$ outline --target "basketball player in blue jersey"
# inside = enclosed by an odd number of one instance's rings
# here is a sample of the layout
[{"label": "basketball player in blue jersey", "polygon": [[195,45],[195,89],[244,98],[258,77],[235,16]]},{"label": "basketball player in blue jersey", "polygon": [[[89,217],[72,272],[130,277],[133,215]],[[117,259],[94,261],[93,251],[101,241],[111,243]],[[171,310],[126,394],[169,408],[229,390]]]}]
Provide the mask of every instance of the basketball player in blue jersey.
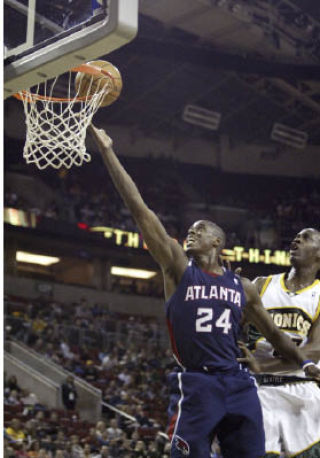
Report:
[{"label": "basketball player in blue jersey", "polygon": [[[266,458],[278,457],[283,447],[287,457],[308,458],[320,457],[320,390],[314,382],[306,380],[298,365],[278,357],[272,346],[252,327],[249,337],[250,345],[259,364],[261,373],[256,377],[260,384],[258,392],[263,412],[263,417],[266,440]],[[303,350],[305,357],[320,362],[320,282],[317,275],[320,270],[320,234],[318,230],[311,228],[306,228],[299,232],[295,237],[290,246],[290,259],[292,267],[289,272],[267,277],[258,277],[255,282],[265,308],[271,315],[275,323],[283,333],[287,333],[296,344]],[[250,361],[250,354],[245,350]]]},{"label": "basketball player in blue jersey", "polygon": [[305,361],[302,353],[274,324],[269,314],[264,310],[255,286],[249,280],[237,278],[231,271],[225,271],[219,264],[219,255],[224,245],[225,235],[222,229],[214,223],[204,220],[195,222],[189,229],[187,239],[187,255],[179,243],[169,236],[157,216],[145,204],[134,182],[121,165],[112,148],[112,141],[104,131],[91,126],[90,131],[97,144],[109,173],[114,183],[136,222],[152,256],[162,269],[166,302],[168,326],[174,355],[182,370],[170,375],[171,399],[169,410],[175,420],[172,433],[171,457],[209,458],[212,439],[218,437],[224,458],[259,458],[265,453],[262,415],[255,382],[247,370],[236,360],[241,355],[237,343],[240,333],[241,320],[244,314],[285,358],[297,362],[308,375],[320,380],[320,370],[310,361]]}]

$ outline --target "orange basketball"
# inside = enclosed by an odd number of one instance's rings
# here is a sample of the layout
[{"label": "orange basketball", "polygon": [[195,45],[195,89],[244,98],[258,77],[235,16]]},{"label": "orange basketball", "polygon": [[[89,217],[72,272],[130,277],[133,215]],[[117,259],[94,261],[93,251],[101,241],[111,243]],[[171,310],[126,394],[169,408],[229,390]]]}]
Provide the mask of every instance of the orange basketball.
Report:
[{"label": "orange basketball", "polygon": [[100,104],[102,107],[110,105],[119,97],[122,89],[122,78],[118,69],[109,62],[101,60],[88,62],[89,65],[96,67],[99,73],[94,75],[81,72],[77,72],[75,79],[75,87],[78,92],[79,96],[84,97],[88,95],[92,95],[104,89],[106,93]]}]

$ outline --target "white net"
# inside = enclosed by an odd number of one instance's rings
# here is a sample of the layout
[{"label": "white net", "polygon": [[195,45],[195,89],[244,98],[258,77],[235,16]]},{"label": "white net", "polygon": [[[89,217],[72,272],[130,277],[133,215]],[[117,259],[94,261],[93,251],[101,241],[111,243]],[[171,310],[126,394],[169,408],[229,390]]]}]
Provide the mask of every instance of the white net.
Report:
[{"label": "white net", "polygon": [[89,85],[86,96],[79,97],[79,88],[74,96],[70,97],[74,87],[72,83],[73,73],[70,71],[67,85],[68,101],[53,97],[54,91],[59,91],[58,76],[53,80],[38,85],[33,91],[23,91],[18,94],[23,102],[26,121],[26,141],[24,147],[23,156],[28,164],[34,163],[40,170],[50,166],[56,169],[63,167],[68,168],[74,165],[79,166],[91,160],[91,156],[86,150],[85,141],[87,128],[106,94],[112,87],[112,82],[106,86],[105,79],[103,88],[98,87],[93,95],[90,94],[91,86]]}]

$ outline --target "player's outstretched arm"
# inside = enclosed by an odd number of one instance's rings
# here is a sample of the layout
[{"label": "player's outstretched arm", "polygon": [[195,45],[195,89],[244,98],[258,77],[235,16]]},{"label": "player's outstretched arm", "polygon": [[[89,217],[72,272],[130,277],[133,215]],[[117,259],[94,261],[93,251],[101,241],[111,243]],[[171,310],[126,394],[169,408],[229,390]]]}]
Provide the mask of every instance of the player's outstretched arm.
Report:
[{"label": "player's outstretched arm", "polygon": [[281,355],[286,359],[295,361],[300,367],[302,367],[307,375],[314,378],[315,380],[320,381],[320,370],[316,367],[312,361],[306,362],[306,358],[300,349],[292,342],[290,338],[277,328],[268,312],[264,308],[257,290],[256,286],[247,279],[241,278],[246,297],[247,304],[245,309],[246,319],[254,325],[266,338]]},{"label": "player's outstretched arm", "polygon": [[163,269],[173,269],[177,276],[182,275],[187,265],[187,258],[182,246],[168,235],[160,220],[153,211],[149,209],[143,200],[135,184],[132,179],[121,164],[113,150],[111,138],[102,130],[98,129],[91,124],[89,130],[97,145],[113,182],[137,224],[152,256]]},{"label": "player's outstretched arm", "polygon": [[[303,353],[306,360],[310,359],[315,362],[320,361],[320,315],[313,324],[309,333],[308,339],[306,344],[301,348],[300,348]],[[268,357],[264,358],[259,358],[259,364],[262,372],[274,372],[291,370],[295,370],[298,368],[297,364],[292,361],[288,361],[278,357]]]}]

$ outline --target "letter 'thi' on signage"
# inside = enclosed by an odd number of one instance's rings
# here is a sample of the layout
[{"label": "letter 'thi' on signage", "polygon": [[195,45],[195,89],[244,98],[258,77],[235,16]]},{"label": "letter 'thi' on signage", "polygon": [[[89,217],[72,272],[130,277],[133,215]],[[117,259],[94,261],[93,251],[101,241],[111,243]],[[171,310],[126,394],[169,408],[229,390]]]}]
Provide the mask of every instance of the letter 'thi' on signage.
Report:
[{"label": "letter 'thi' on signage", "polygon": [[[262,249],[250,247],[246,251],[246,248],[242,246],[235,246],[232,248],[226,248],[222,250],[222,259],[229,260],[232,262],[241,262],[269,264],[284,266],[290,266],[289,253],[284,250],[278,250]],[[147,249],[147,248],[142,238],[138,232],[127,231],[117,228],[99,226],[99,227],[90,227],[90,232],[100,232],[117,246],[121,246],[129,248],[142,249]],[[181,243],[186,250],[186,242],[185,240]]]}]

